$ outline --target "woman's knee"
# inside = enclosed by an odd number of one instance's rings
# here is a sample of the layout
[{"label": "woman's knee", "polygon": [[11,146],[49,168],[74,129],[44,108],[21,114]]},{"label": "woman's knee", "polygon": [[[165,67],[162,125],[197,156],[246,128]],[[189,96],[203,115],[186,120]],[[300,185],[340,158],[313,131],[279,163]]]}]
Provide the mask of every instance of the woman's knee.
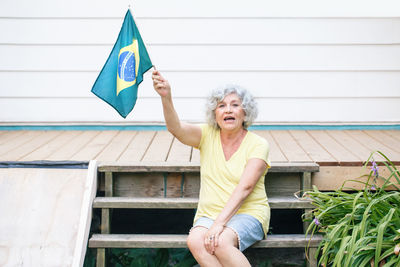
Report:
[{"label": "woman's knee", "polygon": [[196,228],[194,228],[189,234],[186,242],[189,249],[192,253],[193,254],[198,254],[202,252],[205,250],[204,243],[204,237],[205,231],[202,231],[202,229]]},{"label": "woman's knee", "polygon": [[218,246],[216,247],[215,254],[218,257],[222,257],[229,256],[232,251],[232,249],[238,249],[238,243],[236,234],[231,230],[230,229],[227,231],[225,230],[220,236],[219,240],[218,241]]},{"label": "woman's knee", "polygon": [[228,242],[221,240],[215,248],[215,255],[218,257],[225,256],[223,255],[228,255],[228,257],[230,252],[231,254],[232,249],[237,249],[233,243],[229,242]]},{"label": "woman's knee", "polygon": [[197,237],[196,237],[191,234],[190,233],[186,241],[188,247],[191,251],[197,248],[198,244],[198,242],[199,242]]}]

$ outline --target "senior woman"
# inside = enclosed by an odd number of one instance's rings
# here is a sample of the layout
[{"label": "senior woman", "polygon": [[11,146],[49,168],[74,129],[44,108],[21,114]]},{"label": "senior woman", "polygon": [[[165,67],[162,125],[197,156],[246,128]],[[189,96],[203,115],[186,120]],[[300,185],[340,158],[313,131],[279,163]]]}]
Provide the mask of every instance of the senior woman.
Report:
[{"label": "senior woman", "polygon": [[154,88],[161,97],[166,124],[169,131],[184,144],[200,149],[201,167],[200,173],[201,179],[199,201],[193,227],[190,232],[187,241],[190,251],[201,266],[251,266],[242,251],[256,242],[263,239],[267,232],[270,218],[270,211],[264,185],[264,178],[270,163],[268,159],[269,147],[266,140],[247,130],[257,115],[257,108],[254,99],[246,90],[235,87],[227,87],[219,90],[215,90],[209,98],[207,115],[209,124],[203,125],[197,125],[181,122],[174,108],[170,86],[167,80],[163,78],[159,71],[155,70],[152,75]]}]

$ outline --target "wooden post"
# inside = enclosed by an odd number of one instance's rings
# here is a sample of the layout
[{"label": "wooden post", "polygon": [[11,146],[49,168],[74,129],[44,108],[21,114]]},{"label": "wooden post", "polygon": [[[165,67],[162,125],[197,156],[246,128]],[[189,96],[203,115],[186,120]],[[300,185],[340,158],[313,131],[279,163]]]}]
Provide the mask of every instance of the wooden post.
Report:
[{"label": "wooden post", "polygon": [[[312,189],[312,182],[311,177],[312,173],[310,172],[304,172],[302,173],[301,186],[301,194],[302,194],[307,191]],[[316,267],[317,265],[317,261],[315,258],[316,252],[316,248],[308,248],[308,256],[307,254],[308,259],[307,263],[307,267]],[[303,230],[305,234],[310,224],[310,220],[312,219],[312,215],[311,213],[312,209],[304,209],[305,216],[305,220],[307,220],[303,222]]]},{"label": "wooden post", "polygon": [[106,172],[105,175],[105,196],[108,197],[112,197],[113,195],[113,179],[112,172]]},{"label": "wooden post", "polygon": [[[101,223],[101,233],[104,234],[110,234],[111,226],[111,221],[110,216],[111,210],[108,208],[103,208],[102,210]],[[113,179],[112,172],[106,172],[105,175],[105,196],[108,197],[112,197],[113,195]],[[104,248],[98,248],[97,251],[97,261],[96,266],[99,267],[105,267],[106,265],[106,249]]]},{"label": "wooden post", "polygon": [[309,258],[307,262],[307,266],[310,267],[317,267],[318,265],[318,260],[314,257],[316,257],[317,248],[309,248],[308,251],[308,258]]},{"label": "wooden post", "polygon": [[[311,190],[312,186],[311,179],[311,172],[304,172],[303,174],[302,172],[301,187],[301,194],[309,190]],[[305,219],[307,220],[311,219],[311,213],[308,213],[313,209],[306,209],[304,210],[305,214]],[[303,226],[304,234],[310,224],[310,222],[309,221],[305,221],[304,223],[303,221]]]},{"label": "wooden post", "polygon": [[97,248],[97,252],[96,267],[105,267],[105,249],[103,248]]}]

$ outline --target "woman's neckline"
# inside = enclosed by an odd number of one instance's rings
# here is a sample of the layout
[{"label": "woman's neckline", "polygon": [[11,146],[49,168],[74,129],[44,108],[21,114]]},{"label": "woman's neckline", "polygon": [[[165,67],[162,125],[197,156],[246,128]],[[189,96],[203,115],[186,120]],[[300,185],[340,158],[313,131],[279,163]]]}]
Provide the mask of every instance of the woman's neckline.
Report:
[{"label": "woman's neckline", "polygon": [[[219,132],[219,138],[221,150],[225,161],[226,162],[230,161],[240,149],[244,141],[248,134],[248,130],[244,129],[243,130],[239,135],[241,135],[238,137],[236,136],[230,139],[235,139],[229,144],[224,144],[228,147],[226,147],[228,155],[225,154],[224,145],[222,140],[224,139],[221,130]],[[229,145],[230,146],[235,146],[232,148],[230,148],[232,150],[229,150]]]}]

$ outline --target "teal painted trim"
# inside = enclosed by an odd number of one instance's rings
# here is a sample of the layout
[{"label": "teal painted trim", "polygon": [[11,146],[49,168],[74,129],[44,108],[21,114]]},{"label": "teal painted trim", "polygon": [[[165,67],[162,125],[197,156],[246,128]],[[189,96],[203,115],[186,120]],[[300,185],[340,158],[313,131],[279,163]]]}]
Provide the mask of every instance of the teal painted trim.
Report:
[{"label": "teal painted trim", "polygon": [[143,125],[132,125],[128,126],[112,125],[88,125],[84,126],[80,125],[70,125],[66,126],[56,125],[52,126],[50,125],[46,126],[46,125],[42,126],[23,125],[19,126],[0,126],[0,130],[7,131],[30,130],[53,131],[57,130],[64,131],[71,131],[75,130],[82,131],[88,131],[92,130],[95,131],[118,130],[125,131],[123,130],[138,131],[158,131],[167,130],[165,126]]},{"label": "teal painted trim", "polygon": [[[56,130],[65,131],[79,130],[84,131],[89,131],[91,130],[96,131],[117,130],[122,131],[126,130],[135,131],[162,131],[167,130],[165,126],[159,125],[131,125],[127,126],[113,125],[88,125],[84,126],[80,125],[70,125],[66,126],[56,125],[51,126],[51,125],[45,126],[22,125],[20,126],[0,126],[0,131],[38,130],[45,131],[52,131]],[[391,125],[254,125],[248,128],[251,130],[400,130],[400,124],[395,124]]]},{"label": "teal painted trim", "polygon": [[249,127],[250,130],[400,130],[400,125],[394,125],[254,125]]}]

